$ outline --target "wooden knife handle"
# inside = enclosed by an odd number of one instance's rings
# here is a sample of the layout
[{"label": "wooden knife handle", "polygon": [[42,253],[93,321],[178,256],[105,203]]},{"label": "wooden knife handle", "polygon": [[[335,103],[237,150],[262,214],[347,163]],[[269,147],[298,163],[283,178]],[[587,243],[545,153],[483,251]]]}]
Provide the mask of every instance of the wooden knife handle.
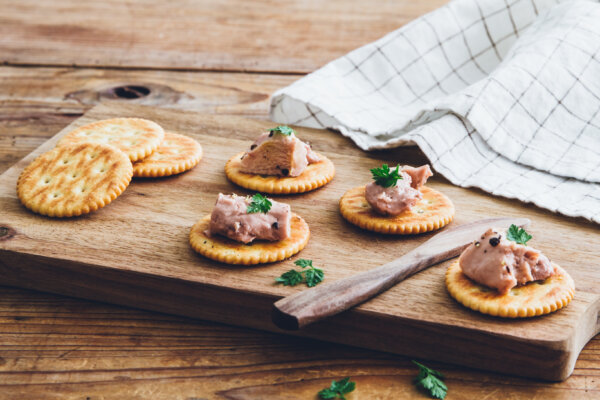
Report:
[{"label": "wooden knife handle", "polygon": [[348,309],[365,301],[421,270],[456,255],[456,251],[430,256],[424,256],[417,251],[412,251],[402,257],[382,266],[331,283],[319,285],[309,289],[284,298],[273,304],[272,320],[278,327],[288,330],[296,330],[310,324]]}]

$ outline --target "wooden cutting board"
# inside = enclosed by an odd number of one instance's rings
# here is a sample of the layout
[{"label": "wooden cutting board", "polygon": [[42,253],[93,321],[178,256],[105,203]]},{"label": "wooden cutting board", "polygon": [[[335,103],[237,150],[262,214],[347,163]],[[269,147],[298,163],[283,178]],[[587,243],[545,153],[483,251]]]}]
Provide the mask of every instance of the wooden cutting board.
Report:
[{"label": "wooden cutting board", "polygon": [[[200,218],[210,212],[218,192],[245,194],[249,193],[227,182],[222,168],[229,157],[245,149],[260,131],[274,124],[262,121],[126,105],[118,104],[97,106],[0,176],[0,283],[232,324],[279,332],[269,319],[273,301],[305,288],[276,286],[273,279],[293,267],[293,259],[277,263],[251,267],[230,266],[214,262],[194,253],[187,242],[190,228]],[[447,293],[443,282],[447,262],[430,268],[357,308],[293,334],[413,356],[420,359],[432,359],[511,374],[559,381],[569,376],[582,346],[598,331],[598,313],[600,306],[600,257],[597,252],[600,239],[598,226],[580,219],[562,217],[516,201],[496,198],[479,191],[458,188],[437,176],[429,185],[444,192],[454,201],[457,213],[454,225],[490,216],[518,216],[532,219],[533,244],[571,273],[577,286],[576,299],[563,310],[545,317],[512,321],[485,316],[459,306]],[[135,180],[113,204],[87,216],[71,219],[52,219],[32,214],[19,204],[14,187],[19,173],[35,156],[53,147],[58,138],[75,127],[95,120],[120,116],[151,118],[168,129],[192,136],[204,146],[204,158],[195,169],[179,176],[163,179]],[[386,162],[410,163],[415,159],[407,149],[372,153],[360,152],[348,139],[331,132],[299,128],[299,136],[335,162],[337,174],[332,182],[320,190],[297,196],[278,196],[278,200],[290,203],[293,211],[304,217],[311,227],[311,241],[299,255],[325,270],[325,281],[339,279],[393,260],[427,239],[430,235],[399,237],[381,235],[363,231],[345,222],[338,213],[338,199],[347,189],[370,181],[369,169]]]}]

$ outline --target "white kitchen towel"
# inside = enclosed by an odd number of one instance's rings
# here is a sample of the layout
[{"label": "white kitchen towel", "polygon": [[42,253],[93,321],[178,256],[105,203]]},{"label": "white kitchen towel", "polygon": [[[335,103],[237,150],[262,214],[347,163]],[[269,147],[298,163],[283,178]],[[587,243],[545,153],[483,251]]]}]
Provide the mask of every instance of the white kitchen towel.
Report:
[{"label": "white kitchen towel", "polygon": [[271,119],[281,123],[338,130],[365,150],[395,147],[408,144],[418,144],[436,170],[455,184],[465,187],[477,187],[493,194],[532,203],[544,208],[570,216],[581,216],[600,224],[600,3],[589,1],[524,0],[455,0],[395,31],[332,62],[274,94],[271,103]]}]

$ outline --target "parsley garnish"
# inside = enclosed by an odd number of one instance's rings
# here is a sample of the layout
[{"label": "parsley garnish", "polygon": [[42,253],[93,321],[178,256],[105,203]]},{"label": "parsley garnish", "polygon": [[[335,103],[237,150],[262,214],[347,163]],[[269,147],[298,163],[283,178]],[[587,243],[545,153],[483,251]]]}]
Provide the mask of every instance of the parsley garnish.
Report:
[{"label": "parsley garnish", "polygon": [[304,278],[302,274],[302,273],[292,269],[287,272],[283,273],[280,277],[276,278],[275,279],[276,282],[281,283],[285,286],[294,286],[302,282]]},{"label": "parsley garnish", "polygon": [[272,204],[270,200],[258,193],[252,197],[252,201],[247,207],[247,214],[260,212],[263,213],[267,213],[271,208]]},{"label": "parsley garnish", "polygon": [[290,136],[293,132],[295,134],[295,130],[287,126],[283,125],[284,126],[278,126],[275,128],[273,128],[269,129],[269,132],[272,132],[281,134],[286,136]]},{"label": "parsley garnish", "polygon": [[527,233],[524,229],[512,224],[509,228],[507,232],[507,238],[512,241],[517,242],[515,243],[526,245],[526,244],[532,237],[531,235]]},{"label": "parsley garnish", "polygon": [[310,269],[298,271],[293,269],[286,272],[279,277],[275,278],[276,283],[281,283],[285,286],[294,286],[304,281],[308,287],[313,287],[324,280],[324,273],[322,269],[317,268],[312,265],[312,260],[303,259],[299,259],[293,263],[303,268],[309,267]]},{"label": "parsley garnish", "polygon": [[374,168],[370,170],[373,178],[376,184],[385,188],[395,186],[398,180],[403,179],[402,174],[401,176],[398,165],[395,170],[391,170],[387,164],[383,164],[381,168]]},{"label": "parsley garnish", "polygon": [[351,392],[355,390],[355,382],[350,381],[350,377],[346,377],[338,381],[333,380],[329,388],[325,388],[318,393],[318,396],[322,399],[334,399],[338,398],[344,400],[346,399],[344,395]]},{"label": "parsley garnish", "polygon": [[444,378],[443,374],[439,372],[429,368],[413,360],[411,361],[419,367],[419,373],[414,381],[417,387],[417,388],[421,388],[429,392],[430,396],[437,399],[444,399],[447,393],[447,387],[442,380]]}]

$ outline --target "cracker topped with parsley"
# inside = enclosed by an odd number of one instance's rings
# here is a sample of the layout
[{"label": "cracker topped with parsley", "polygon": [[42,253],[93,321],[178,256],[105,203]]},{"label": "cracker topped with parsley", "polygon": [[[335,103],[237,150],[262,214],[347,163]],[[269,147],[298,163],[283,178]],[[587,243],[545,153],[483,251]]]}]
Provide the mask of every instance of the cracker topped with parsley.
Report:
[{"label": "cracker topped with parsley", "polygon": [[449,198],[440,192],[424,185],[427,179],[433,174],[427,165],[417,168],[406,166],[402,167],[398,166],[391,167],[384,163],[381,167],[371,169],[373,181],[367,185],[354,188],[347,191],[342,197],[339,204],[341,215],[351,223],[365,229],[381,233],[392,234],[416,234],[439,229],[451,222],[454,216],[455,209]]},{"label": "cracker topped with parsley", "polygon": [[305,247],[310,236],[310,232],[307,224],[301,217],[291,212],[291,207],[287,204],[275,201],[258,193],[251,197],[219,194],[215,205],[211,214],[206,216],[193,226],[190,233],[190,243],[193,249],[208,258],[230,264],[240,264],[247,265],[279,261],[297,253]]},{"label": "cracker topped with parsley", "polygon": [[225,167],[226,177],[235,184],[248,189],[271,194],[290,194],[307,192],[323,186],[333,179],[336,172],[332,162],[326,157],[313,151],[310,146],[296,137],[294,129],[287,126],[278,126],[263,133],[250,147],[247,151],[237,154],[228,161]]}]

